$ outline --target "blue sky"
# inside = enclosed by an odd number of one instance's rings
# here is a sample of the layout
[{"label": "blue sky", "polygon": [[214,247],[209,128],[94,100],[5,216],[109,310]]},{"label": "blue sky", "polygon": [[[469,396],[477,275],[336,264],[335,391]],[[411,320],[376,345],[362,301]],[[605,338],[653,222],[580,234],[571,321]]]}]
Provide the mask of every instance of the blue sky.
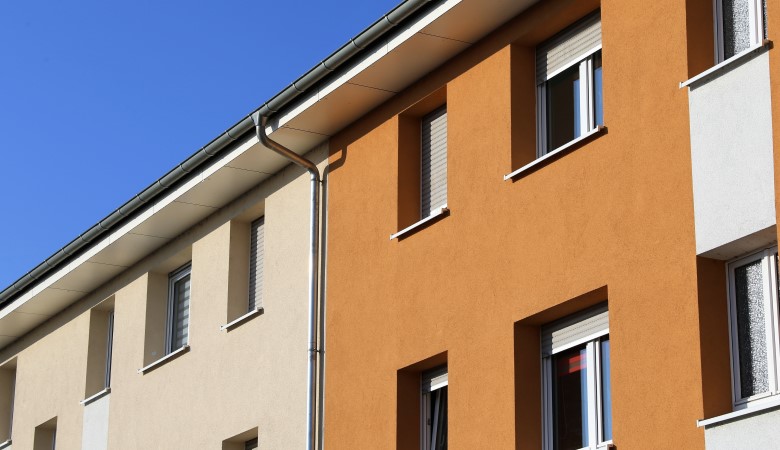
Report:
[{"label": "blue sky", "polygon": [[260,1],[241,0],[201,1],[168,0],[123,2],[86,0],[74,2],[28,0],[21,2],[0,2],[0,291],[268,99],[400,2],[400,0]]}]

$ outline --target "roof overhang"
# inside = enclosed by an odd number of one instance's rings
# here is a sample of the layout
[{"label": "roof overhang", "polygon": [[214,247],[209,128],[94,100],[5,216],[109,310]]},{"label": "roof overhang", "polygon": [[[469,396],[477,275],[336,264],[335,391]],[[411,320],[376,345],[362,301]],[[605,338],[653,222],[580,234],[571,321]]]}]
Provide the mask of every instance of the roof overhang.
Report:
[{"label": "roof overhang", "polygon": [[[333,76],[301,95],[295,105],[273,116],[266,131],[273,139],[302,155],[464,50],[539,0],[444,0],[407,23],[403,23],[340,67]],[[91,244],[76,258],[39,280],[0,311],[0,348],[4,347],[120,274],[145,257],[287,165],[287,161],[261,146],[255,137],[245,136],[213,163],[201,168],[178,187],[165,193],[117,229]]]}]

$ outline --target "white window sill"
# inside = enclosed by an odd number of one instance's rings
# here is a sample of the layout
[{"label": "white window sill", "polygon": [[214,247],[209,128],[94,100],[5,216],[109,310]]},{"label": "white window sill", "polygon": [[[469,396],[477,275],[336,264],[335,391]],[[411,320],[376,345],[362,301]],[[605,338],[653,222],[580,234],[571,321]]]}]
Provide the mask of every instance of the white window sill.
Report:
[{"label": "white window sill", "polygon": [[10,447],[12,443],[11,439],[9,439],[5,441],[1,443],[0,444],[0,450]]},{"label": "white window sill", "polygon": [[151,363],[144,367],[138,370],[138,374],[144,374],[168,362],[189,351],[190,349],[189,345],[185,345],[180,348]]},{"label": "white window sill", "polygon": [[80,401],[80,405],[81,404],[85,406],[107,395],[111,392],[111,388],[110,387],[106,387],[106,388],[89,397],[85,399]]},{"label": "white window sill", "polygon": [[780,407],[780,396],[774,396],[773,398],[760,402],[759,404],[751,405],[745,408],[712,418],[708,419],[697,420],[697,427],[705,427],[722,423],[745,416],[757,414],[762,412]]},{"label": "white window sill", "polygon": [[588,139],[595,135],[602,133],[607,130],[605,126],[597,126],[596,128],[569,142],[549,152],[543,156],[537,159],[504,176],[504,181],[509,180],[543,163],[547,160]]},{"label": "white window sill", "polygon": [[761,43],[753,46],[729,58],[707,70],[693,77],[686,81],[680,83],[680,88],[693,85],[710,79],[734,64],[743,60],[765,49],[770,49],[773,43],[769,40],[765,40]]},{"label": "white window sill", "polygon": [[449,211],[448,206],[443,206],[433,212],[428,216],[417,222],[395,233],[390,235],[390,240],[397,239],[409,233],[448,213]]},{"label": "white window sill", "polygon": [[220,328],[221,331],[228,331],[246,321],[256,316],[263,314],[264,310],[262,307],[251,311],[247,313],[224,325],[221,325]]}]

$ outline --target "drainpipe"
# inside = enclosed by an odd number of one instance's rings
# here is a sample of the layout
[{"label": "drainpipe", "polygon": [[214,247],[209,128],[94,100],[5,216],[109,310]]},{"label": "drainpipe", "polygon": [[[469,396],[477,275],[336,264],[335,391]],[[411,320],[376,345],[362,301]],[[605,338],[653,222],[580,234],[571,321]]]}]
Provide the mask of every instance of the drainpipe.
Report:
[{"label": "drainpipe", "polygon": [[252,115],[258,139],[263,145],[290,161],[307,170],[310,174],[311,188],[311,197],[309,249],[309,301],[308,324],[308,349],[307,392],[307,417],[306,450],[315,450],[317,423],[316,411],[317,401],[316,393],[318,348],[317,343],[318,291],[319,225],[320,174],[316,165],[312,162],[269,138],[266,133],[267,117],[255,111]]}]

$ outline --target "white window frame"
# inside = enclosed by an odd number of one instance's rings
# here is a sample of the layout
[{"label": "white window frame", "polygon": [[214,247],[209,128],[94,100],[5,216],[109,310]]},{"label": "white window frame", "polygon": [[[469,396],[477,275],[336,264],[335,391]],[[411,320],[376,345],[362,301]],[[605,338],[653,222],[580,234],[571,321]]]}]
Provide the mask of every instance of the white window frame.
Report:
[{"label": "white window frame", "polygon": [[599,449],[606,448],[614,442],[610,440],[604,440],[603,422],[601,350],[600,343],[602,337],[609,335],[609,329],[607,328],[584,338],[553,349],[551,355],[542,357],[543,450],[554,450],[554,413],[553,386],[554,369],[552,363],[554,356],[559,353],[586,343],[586,361],[588,369],[593,368],[592,370],[587,370],[587,387],[588,409],[588,441],[590,445],[582,449]]},{"label": "white window frame", "polygon": [[[169,274],[168,289],[167,314],[166,323],[166,338],[165,342],[166,356],[180,349],[172,349],[174,342],[173,336],[174,330],[174,326],[175,292],[175,287],[176,283],[187,276],[191,276],[191,261]],[[187,326],[187,342],[181,347],[186,347],[189,341],[189,336],[190,320],[188,317]],[[190,292],[190,303],[192,297]]]},{"label": "white window frame", "polygon": [[108,315],[107,331],[106,354],[106,359],[104,381],[104,388],[110,388],[111,380],[111,372],[113,352],[113,344],[114,322],[115,315],[113,310]]},{"label": "white window frame", "polygon": [[[750,0],[749,17],[749,31],[751,42],[748,48],[742,52],[732,55],[732,57],[742,53],[747,52],[762,44],[765,38],[764,34],[765,26],[763,18],[763,0]],[[725,44],[723,21],[723,0],[714,0],[714,14],[715,46],[716,64],[726,60],[724,44]]]},{"label": "white window frame", "polygon": [[[429,398],[432,393],[443,388],[448,387],[448,371],[447,366],[442,366],[438,368],[434,369],[428,372],[435,372],[444,371],[444,378],[431,385],[429,390],[424,388],[426,383],[431,381],[430,377],[426,378],[426,373],[423,374],[421,386],[421,424],[420,422],[421,429],[420,434],[421,444],[420,446],[421,450],[431,450],[432,439],[432,432],[436,425],[432,424],[429,430],[428,423],[429,420],[435,421],[439,418],[435,411],[431,411]],[[438,375],[433,378],[439,378]]]},{"label": "white window frame", "polygon": [[[559,148],[548,149],[547,134],[548,129],[547,112],[547,86],[550,80],[573,67],[579,65],[580,90],[579,95],[579,115],[580,131],[579,136],[572,139],[573,141],[595,130],[599,124],[595,124],[595,91],[594,58],[597,53],[602,50],[602,45],[597,45],[574,59],[570,63],[547,75],[543,83],[537,84],[537,159],[554,152]],[[566,143],[558,148],[569,145]]]},{"label": "white window frame", "polygon": [[[774,246],[731,261],[727,264],[728,288],[730,353],[732,380],[732,394],[733,406],[735,410],[745,409],[761,403],[771,397],[780,394],[780,382],[778,378],[778,363],[780,359],[780,342],[778,336],[778,287],[776,260],[774,256],[778,251],[778,247]],[[745,398],[741,397],[741,388],[738,331],[736,303],[735,269],[758,260],[762,261],[765,328],[765,334],[767,354],[769,391]]]}]

